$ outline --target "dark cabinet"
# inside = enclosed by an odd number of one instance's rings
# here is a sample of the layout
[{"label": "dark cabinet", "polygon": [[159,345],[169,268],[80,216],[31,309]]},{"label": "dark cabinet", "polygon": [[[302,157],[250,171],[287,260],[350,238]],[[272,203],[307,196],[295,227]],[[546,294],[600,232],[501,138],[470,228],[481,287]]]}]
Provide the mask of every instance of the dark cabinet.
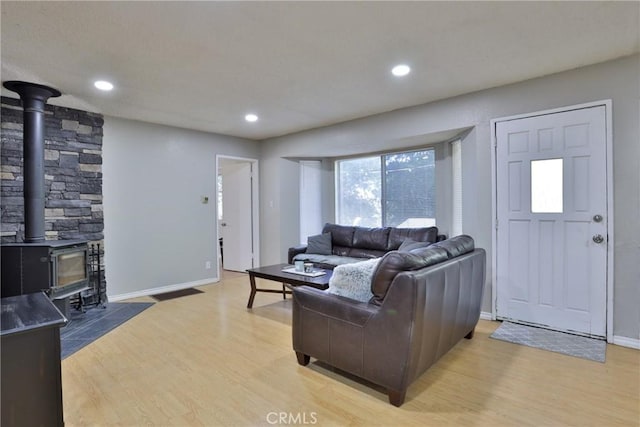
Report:
[{"label": "dark cabinet", "polygon": [[19,426],[64,426],[62,400],[60,343],[60,329],[67,321],[64,317],[44,293],[33,293],[1,299],[1,341],[0,345],[1,373],[1,423],[2,427]]}]

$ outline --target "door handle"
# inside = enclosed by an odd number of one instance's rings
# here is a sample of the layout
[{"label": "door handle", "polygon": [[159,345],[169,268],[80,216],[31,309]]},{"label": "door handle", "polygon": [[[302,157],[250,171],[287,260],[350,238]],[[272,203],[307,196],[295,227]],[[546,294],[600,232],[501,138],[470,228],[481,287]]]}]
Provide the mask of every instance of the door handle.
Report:
[{"label": "door handle", "polygon": [[597,214],[593,216],[593,221],[597,223],[598,223],[602,222],[603,218],[602,215]]},{"label": "door handle", "polygon": [[599,244],[603,242],[604,242],[604,237],[602,235],[598,234],[595,234],[592,239],[595,243]]},{"label": "door handle", "polygon": [[227,225],[227,223],[226,222],[222,222],[220,225],[223,227],[226,227]]}]

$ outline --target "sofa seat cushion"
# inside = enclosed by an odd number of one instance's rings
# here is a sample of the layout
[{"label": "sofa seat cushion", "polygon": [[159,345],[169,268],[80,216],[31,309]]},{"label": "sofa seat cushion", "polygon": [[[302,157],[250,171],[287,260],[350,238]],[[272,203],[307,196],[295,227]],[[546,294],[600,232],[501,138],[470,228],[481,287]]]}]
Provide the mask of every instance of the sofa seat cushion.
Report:
[{"label": "sofa seat cushion", "polygon": [[295,261],[300,261],[298,260],[313,262],[314,264],[318,264],[336,266],[344,264],[355,263],[367,260],[367,258],[358,258],[342,256],[330,255],[326,255],[307,253],[297,254],[293,259]]},{"label": "sofa seat cushion", "polygon": [[339,265],[333,270],[333,274],[329,282],[328,292],[333,294],[343,296],[355,300],[363,302],[368,302],[374,294],[371,291],[371,282],[374,271],[380,261],[380,257],[370,260],[354,263]]},{"label": "sofa seat cushion", "polygon": [[386,254],[386,251],[372,249],[356,248],[350,248],[348,251],[346,256],[353,258],[361,258],[366,259],[379,258]]}]

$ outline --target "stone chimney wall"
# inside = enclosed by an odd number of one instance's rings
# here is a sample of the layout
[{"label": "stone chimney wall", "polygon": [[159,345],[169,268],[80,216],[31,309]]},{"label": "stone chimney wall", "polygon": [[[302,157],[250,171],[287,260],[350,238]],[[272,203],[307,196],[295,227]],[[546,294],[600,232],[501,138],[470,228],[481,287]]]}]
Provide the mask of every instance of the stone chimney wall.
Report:
[{"label": "stone chimney wall", "polygon": [[[47,240],[83,239],[96,243],[102,243],[104,229],[102,195],[102,155],[103,117],[99,114],[55,106],[47,104],[45,115],[45,182],[46,190],[45,213],[45,236]],[[1,215],[0,231],[2,243],[24,241],[23,162],[23,112],[19,99],[1,97],[0,125],[0,163],[1,185],[0,197]]]}]

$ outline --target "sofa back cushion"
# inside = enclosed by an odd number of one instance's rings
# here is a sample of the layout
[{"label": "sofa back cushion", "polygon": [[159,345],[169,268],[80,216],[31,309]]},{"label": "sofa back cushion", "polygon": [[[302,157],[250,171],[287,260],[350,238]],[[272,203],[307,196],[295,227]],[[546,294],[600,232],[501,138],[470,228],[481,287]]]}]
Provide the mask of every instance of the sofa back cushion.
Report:
[{"label": "sofa back cushion", "polygon": [[348,256],[350,248],[352,247],[353,235],[356,227],[351,226],[346,226],[330,223],[326,223],[323,228],[323,233],[331,233],[332,239],[332,251],[333,255],[344,256]]},{"label": "sofa back cushion", "polygon": [[332,241],[333,245],[349,247],[352,245],[354,230],[355,232],[355,227],[351,226],[347,226],[329,223],[326,223],[323,228],[322,234],[330,232],[332,236]]},{"label": "sofa back cushion", "polygon": [[447,251],[449,258],[453,258],[472,251],[474,250],[474,242],[473,238],[467,235],[459,235],[436,243],[431,246],[434,247],[438,247],[443,249]]},{"label": "sofa back cushion", "polygon": [[389,227],[379,228],[374,228],[356,227],[354,231],[352,246],[353,248],[370,249],[382,251],[386,251],[390,229]]},{"label": "sofa back cushion", "polygon": [[408,252],[392,251],[383,256],[375,269],[371,282],[371,291],[373,295],[370,302],[379,306],[384,299],[391,283],[397,274],[403,271],[407,271],[416,270],[444,261],[448,259],[448,254],[445,249],[432,246],[425,248],[419,248]]},{"label": "sofa back cushion", "polygon": [[388,242],[388,238],[390,227],[378,228],[354,227],[353,241],[351,249],[348,252],[348,256],[359,258],[374,258],[381,257],[387,252],[386,248]]},{"label": "sofa back cushion", "polygon": [[408,238],[415,241],[435,243],[437,241],[438,231],[437,227],[424,227],[420,228],[390,228],[387,250],[397,250],[404,241]]},{"label": "sofa back cushion", "polygon": [[428,242],[423,242],[412,240],[414,239],[407,238],[400,246],[397,250],[403,252],[409,252],[415,249],[428,247],[429,246],[434,243]]}]

